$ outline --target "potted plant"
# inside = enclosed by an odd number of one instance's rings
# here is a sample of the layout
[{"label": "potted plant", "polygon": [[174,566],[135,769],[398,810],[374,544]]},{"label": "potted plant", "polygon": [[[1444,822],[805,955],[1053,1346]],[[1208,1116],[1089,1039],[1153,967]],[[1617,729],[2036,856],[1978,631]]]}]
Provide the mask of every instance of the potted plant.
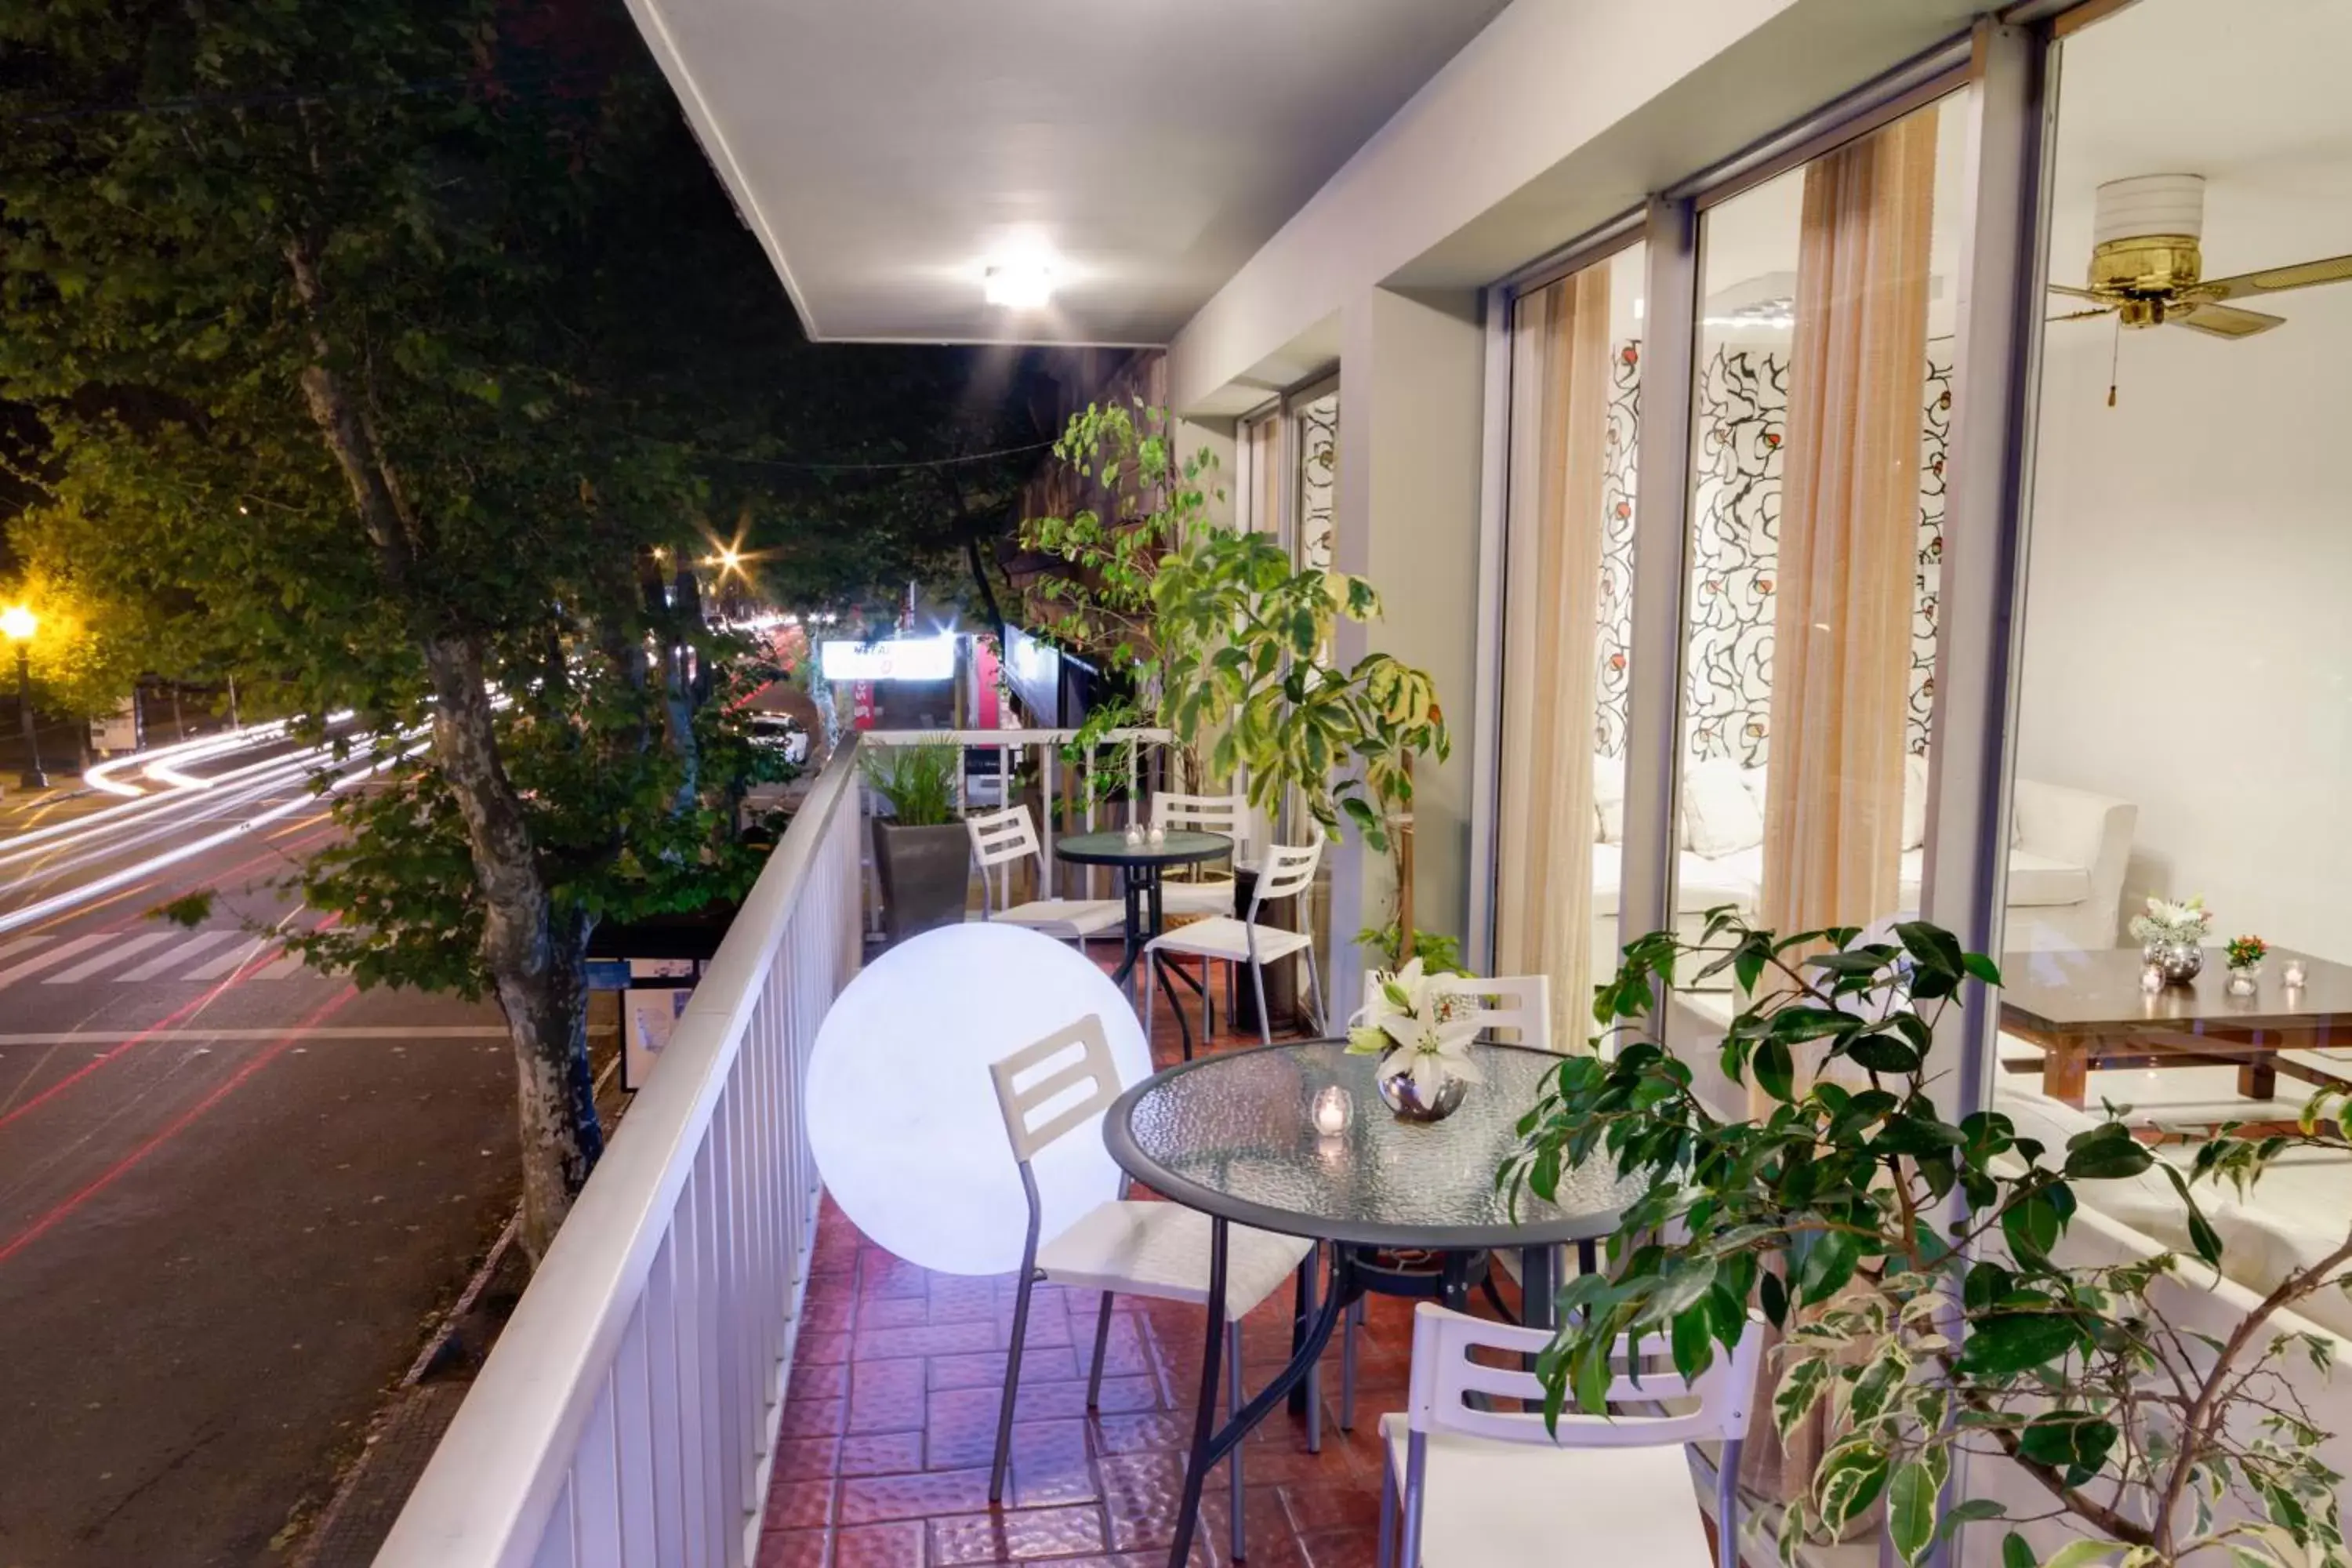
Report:
[{"label": "potted plant", "polygon": [[[1656,932],[1631,945],[1622,970],[1596,990],[1595,1020],[1620,1040],[1615,1055],[1566,1058],[1519,1125],[1525,1142],[1496,1179],[1544,1195],[1585,1161],[1607,1160],[1643,1186],[1610,1246],[1608,1269],[1573,1280],[1559,1299],[1565,1328],[1538,1363],[1552,1405],[1600,1410],[1612,1375],[1610,1347],[1629,1331],[1660,1335],[1679,1372],[1695,1373],[1765,1320],[1784,1334],[1767,1410],[1781,1436],[1825,1422],[1818,1462],[1796,1478],[1780,1522],[1780,1553],[1846,1533],[1881,1504],[1893,1555],[1914,1564],[1971,1521],[2000,1528],[2003,1568],[2168,1568],[2195,1560],[2260,1568],[2347,1562],[2325,1439],[2293,1377],[2325,1374],[2335,1342],[2272,1326],[2300,1300],[2345,1287],[2352,1232],[2284,1275],[2233,1322],[2206,1294],[2223,1262],[2222,1238],[2193,1196],[2198,1184],[2251,1184],[2285,1153],[2352,1151],[2342,1131],[2352,1091],[2323,1089],[2293,1131],[2210,1136],[2179,1159],[2160,1159],[2112,1113],[2051,1150],[1993,1110],[1947,1121],[1929,1094],[1935,1026],[1970,980],[1998,985],[1996,967],[1932,924],[1898,925],[1894,942],[1864,943],[1853,929],[1777,936],[1714,910],[1697,944]],[[1760,1087],[1771,1109],[1754,1120],[1718,1120],[1693,1092],[1692,1068],[1665,1050],[1654,1026],[1660,995],[1689,967],[1732,973],[1748,1002],[1729,1022],[1720,1055],[1725,1073]],[[2170,1184],[2196,1261],[2162,1251],[2105,1264],[2067,1261],[2063,1241],[2083,1194],[2153,1173]],[[1945,1496],[1959,1451],[2016,1467],[2042,1494],[2021,1510],[1989,1496]],[[2204,1321],[2168,1320],[2174,1313],[2204,1302]]]},{"label": "potted plant", "polygon": [[885,907],[887,932],[891,942],[964,919],[969,878],[970,851],[966,831],[955,812],[957,774],[961,765],[961,746],[940,738],[902,744],[868,744],[861,763],[867,789],[889,808],[889,816],[876,813],[873,827],[876,867]]}]

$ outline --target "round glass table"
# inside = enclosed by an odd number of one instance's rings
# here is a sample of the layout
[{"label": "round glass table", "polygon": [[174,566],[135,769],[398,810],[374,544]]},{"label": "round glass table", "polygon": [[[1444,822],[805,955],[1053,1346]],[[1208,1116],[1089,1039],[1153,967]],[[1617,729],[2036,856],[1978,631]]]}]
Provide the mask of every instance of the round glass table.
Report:
[{"label": "round glass table", "polygon": [[1053,847],[1056,858],[1076,864],[1118,868],[1124,901],[1123,958],[1112,979],[1123,986],[1128,983],[1145,942],[1162,929],[1161,877],[1166,868],[1209,861],[1231,855],[1234,844],[1227,835],[1181,829],[1166,833],[1160,841],[1129,842],[1123,831],[1085,833],[1058,838]]},{"label": "round glass table", "polygon": [[[1171,1565],[1186,1563],[1204,1475],[1298,1386],[1320,1356],[1340,1318],[1366,1290],[1360,1251],[1376,1248],[1465,1254],[1500,1248],[1519,1249],[1528,1323],[1551,1327],[1560,1246],[1578,1243],[1591,1268],[1591,1244],[1613,1232],[1643,1184],[1621,1179],[1604,1160],[1563,1174],[1556,1203],[1497,1189],[1494,1173],[1520,1142],[1516,1125],[1562,1058],[1530,1047],[1481,1044],[1472,1049],[1484,1081],[1471,1085],[1459,1109],[1440,1123],[1401,1122],[1381,1101],[1373,1078],[1379,1058],[1346,1055],[1344,1042],[1327,1039],[1209,1056],[1160,1073],[1124,1093],[1104,1117],[1104,1138],[1116,1163],[1139,1184],[1213,1218],[1208,1313],[1201,1399]],[[1319,1306],[1303,1296],[1292,1362],[1220,1429],[1215,1425],[1228,1227],[1232,1223],[1329,1242],[1329,1282]],[[1353,1110],[1342,1131],[1318,1132],[1312,1108],[1322,1090],[1337,1088]],[[1463,1305],[1459,1270],[1449,1273],[1448,1302]]]}]

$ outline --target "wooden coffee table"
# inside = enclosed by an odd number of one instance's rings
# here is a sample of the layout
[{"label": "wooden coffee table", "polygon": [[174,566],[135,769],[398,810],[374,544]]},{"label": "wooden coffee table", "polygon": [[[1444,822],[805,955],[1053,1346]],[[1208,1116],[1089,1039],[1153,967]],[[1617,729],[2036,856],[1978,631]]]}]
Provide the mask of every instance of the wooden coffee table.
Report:
[{"label": "wooden coffee table", "polygon": [[[2042,951],[2004,955],[2000,1028],[2042,1047],[2043,1093],[2072,1106],[2083,1105],[2088,1070],[2125,1067],[2235,1066],[2240,1094],[2254,1100],[2273,1098],[2280,1073],[2316,1086],[2352,1087],[2352,1081],[2282,1054],[2352,1044],[2352,967],[2276,949],[2267,955],[2255,995],[2241,997],[2226,994],[2227,972],[2217,948],[2194,983],[2147,993],[2141,989],[2143,963],[2137,948],[2097,951]],[[2307,973],[2304,986],[2290,990],[2281,977],[2289,959],[2300,959]],[[2005,1063],[2011,1071],[2034,1071],[2036,1063]]]}]

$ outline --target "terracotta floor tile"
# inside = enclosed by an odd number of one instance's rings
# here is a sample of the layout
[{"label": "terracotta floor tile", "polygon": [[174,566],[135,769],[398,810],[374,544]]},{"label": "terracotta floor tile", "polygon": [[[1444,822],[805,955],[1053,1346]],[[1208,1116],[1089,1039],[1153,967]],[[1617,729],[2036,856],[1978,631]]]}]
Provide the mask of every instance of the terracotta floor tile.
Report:
[{"label": "terracotta floor tile", "polygon": [[984,1468],[844,1479],[835,1516],[845,1525],[970,1513],[988,1507],[989,1471]]},{"label": "terracotta floor tile", "polygon": [[817,1479],[780,1481],[770,1486],[762,1528],[767,1531],[823,1530],[832,1524],[833,1498],[837,1483],[830,1477]]},{"label": "terracotta floor tile", "polygon": [[1101,1552],[1106,1545],[1100,1511],[1091,1507],[1012,1510],[930,1520],[931,1563],[941,1565],[1019,1562]]},{"label": "terracotta floor tile", "polygon": [[1378,1562],[1376,1529],[1325,1532],[1297,1537],[1307,1568],[1374,1568]]},{"label": "terracotta floor tile", "polygon": [[919,1519],[841,1531],[835,1537],[831,1568],[927,1568],[927,1524]]},{"label": "terracotta floor tile", "polygon": [[793,1358],[796,1370],[803,1366],[844,1363],[849,1359],[852,1337],[847,1331],[810,1331],[803,1330],[797,1342]]},{"label": "terracotta floor tile", "polygon": [[827,1568],[828,1532],[817,1531],[767,1531],[761,1534],[754,1568]]},{"label": "terracotta floor tile", "polygon": [[[929,1387],[934,1390],[973,1388],[1002,1389],[1009,1352],[992,1352],[928,1357]],[[1083,1378],[1087,1369],[1073,1348],[1068,1346],[1030,1346],[1024,1352],[1022,1379],[1024,1385]]]},{"label": "terracotta floor tile", "polygon": [[922,1434],[917,1430],[893,1433],[851,1436],[841,1440],[837,1467],[841,1476],[867,1476],[920,1470],[922,1467]]},{"label": "terracotta floor tile", "polygon": [[921,1429],[926,1416],[926,1365],[921,1360],[864,1361],[854,1365],[849,1381],[848,1432],[855,1435]]},{"label": "terracotta floor tile", "polygon": [[772,1472],[772,1479],[778,1483],[830,1478],[838,1473],[839,1440],[829,1437],[782,1439],[777,1443]]},{"label": "terracotta floor tile", "polygon": [[841,1432],[845,1416],[846,1402],[840,1398],[788,1402],[781,1417],[779,1436],[783,1438],[802,1438],[836,1436]]},{"label": "terracotta floor tile", "polygon": [[984,1320],[957,1323],[935,1324],[877,1331],[861,1329],[856,1335],[852,1354],[856,1361],[957,1353],[1001,1349],[1010,1344],[1009,1330],[1001,1335],[997,1326]]}]

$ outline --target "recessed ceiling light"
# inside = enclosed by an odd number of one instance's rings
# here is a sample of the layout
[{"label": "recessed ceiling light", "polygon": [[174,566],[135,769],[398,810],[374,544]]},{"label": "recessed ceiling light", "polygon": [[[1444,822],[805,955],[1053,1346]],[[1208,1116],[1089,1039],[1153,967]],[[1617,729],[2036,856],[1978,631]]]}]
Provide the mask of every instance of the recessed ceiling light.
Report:
[{"label": "recessed ceiling light", "polygon": [[984,276],[984,296],[989,304],[1014,310],[1032,310],[1043,307],[1050,299],[1055,282],[1052,268],[1042,259],[1029,258],[1000,262],[987,268]]}]

